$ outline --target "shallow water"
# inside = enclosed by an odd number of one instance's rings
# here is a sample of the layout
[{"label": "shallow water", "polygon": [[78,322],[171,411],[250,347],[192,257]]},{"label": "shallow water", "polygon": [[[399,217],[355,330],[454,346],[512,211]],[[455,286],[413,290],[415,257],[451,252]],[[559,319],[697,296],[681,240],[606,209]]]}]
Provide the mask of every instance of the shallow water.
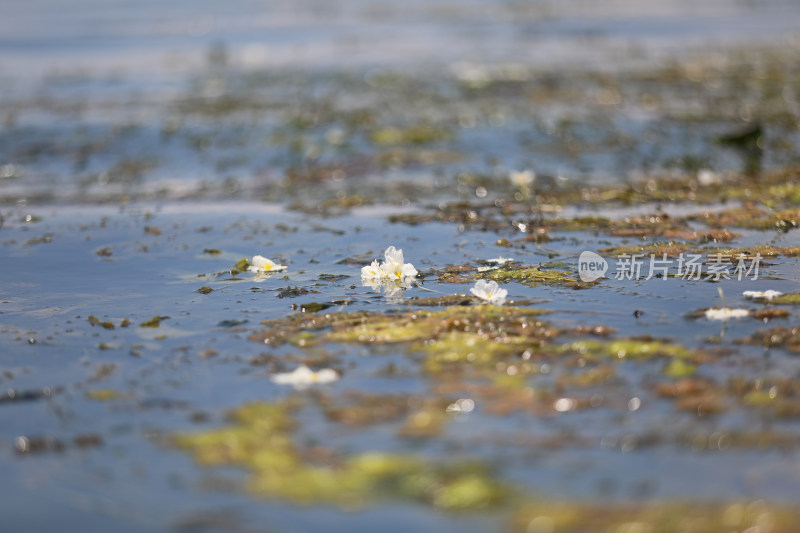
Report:
[{"label": "shallow water", "polygon": [[[796,305],[772,305],[743,298],[742,291],[771,289],[800,294],[797,172],[800,123],[797,6],[792,2],[664,2],[653,8],[622,0],[598,7],[588,2],[412,2],[402,9],[383,2],[299,3],[83,3],[68,10],[56,0],[20,4],[0,22],[0,274],[0,509],[9,528],[36,530],[70,525],[88,531],[362,531],[591,531],[612,526],[587,519],[565,526],[554,518],[563,503],[573,516],[627,504],[628,520],[668,527],[636,505],[669,510],[673,502],[696,501],[701,515],[727,509],[722,527],[784,532],[781,512],[799,494],[800,395]],[[344,477],[350,463],[373,452],[424,459],[429,471],[400,474],[342,503],[307,476],[297,481],[307,501],[284,485],[261,493],[252,486],[275,479],[235,452],[211,467],[182,435],[214,436],[253,401],[282,407],[295,425],[278,436],[290,440],[298,473],[357,484],[376,481]],[[603,252],[611,271],[594,286],[577,283],[580,252],[658,244],[701,254],[771,245],[778,255],[765,257],[756,280],[617,279],[619,253]],[[325,321],[360,312],[366,328],[389,318],[419,328],[425,314],[462,310],[467,319],[442,318],[440,328],[407,342],[340,341],[355,329]],[[473,328],[511,329],[527,309],[542,309],[543,331],[525,338],[531,348],[498,354],[491,351],[520,337],[504,333],[469,357],[437,367],[436,342],[454,341],[448,357],[466,356]],[[486,259],[513,257],[504,284],[509,300],[498,320],[466,298],[426,304],[424,299],[467,294]],[[419,282],[392,296],[361,283],[360,269],[393,244],[420,272]],[[339,372],[334,383],[297,389],[270,380],[302,363]],[[786,317],[715,322],[692,312],[722,305],[757,311],[786,310]],[[256,253],[288,268],[264,277],[230,270]],[[525,282],[516,268],[537,267],[562,276],[557,281]],[[509,181],[509,172],[530,168],[537,173],[532,192]],[[740,502],[756,517],[731,521]],[[284,450],[264,436],[267,457]],[[554,502],[543,520],[536,502]],[[327,327],[298,323],[311,314]],[[746,215],[723,217],[742,204]]]},{"label": "shallow water", "polygon": [[[358,266],[336,264],[347,257],[379,254],[384,242],[396,243],[418,267],[472,262],[502,253],[487,234],[436,224],[408,227],[389,224],[373,211],[320,220],[265,204],[219,203],[13,209],[5,213],[2,264],[8,276],[1,297],[4,388],[17,394],[46,391],[47,395],[28,401],[6,401],[0,410],[4,432],[3,476],[14,489],[5,504],[12,523],[48,528],[49,520],[68,520],[88,528],[172,528],[184,520],[212,528],[245,528],[266,518],[277,530],[315,530],[322,522],[341,530],[389,520],[398,531],[411,527],[484,529],[497,527],[490,515],[478,521],[443,516],[418,508],[379,507],[353,514],[288,508],[275,502],[260,504],[224,493],[242,477],[240,471],[199,471],[184,455],[162,444],[170,433],[216,426],[226,410],[254,400],[276,401],[289,391],[269,381],[270,372],[249,362],[263,353],[296,359],[297,347],[273,349],[247,339],[263,320],[284,317],[295,305],[336,300],[348,303],[325,312],[402,309],[409,304],[388,298],[361,284]],[[505,480],[549,496],[607,501],[634,498],[762,498],[788,502],[800,487],[798,472],[785,466],[799,437],[797,423],[737,409],[709,418],[674,411],[651,387],[662,380],[663,361],[616,363],[614,381],[595,389],[606,399],[602,407],[563,414],[499,416],[481,409],[454,417],[440,437],[417,442],[396,439],[396,422],[349,429],[322,420],[311,410],[301,414],[303,437],[348,454],[366,450],[409,452],[435,458],[458,454],[489,462]],[[756,320],[729,325],[683,318],[686,311],[716,303],[716,285],[670,279],[634,283],[610,279],[590,290],[509,285],[510,297],[552,310],[547,319],[561,328],[602,323],[628,335],[674,336],[677,330],[684,346],[707,346],[706,338],[722,334],[721,345],[735,354],[701,367],[700,373],[724,382],[726,376],[756,376],[766,380],[798,374],[797,357],[730,344],[762,326]],[[348,391],[426,397],[433,386],[403,349],[336,346],[329,353],[344,376],[325,390],[333,396]],[[737,448],[712,451],[684,441],[692,435],[733,434],[740,430],[759,431],[766,426],[792,443],[764,449]],[[763,270],[761,280],[722,283],[730,305],[752,305],[739,296],[742,288],[780,287],[788,292],[797,286],[797,259],[785,259]],[[257,282],[251,274],[219,276],[242,256],[266,250],[289,269]],[[463,292],[465,286],[430,282],[406,291],[406,297]],[[530,377],[530,385],[544,390],[574,370],[555,362],[547,374]],[[19,437],[55,439],[35,453],[19,454]],[[541,250],[514,250],[515,259],[530,264],[544,259]],[[278,299],[279,290],[292,286],[311,288],[319,293]],[[389,361],[408,374],[404,377],[379,377]],[[157,330],[138,326],[155,315],[168,316]],[[51,512],[36,519],[28,505],[47,505]],[[112,331],[90,323],[89,315],[117,325]],[[109,400],[90,396],[97,390],[114,392]],[[204,284],[215,290],[205,295],[194,292]],[[344,276],[334,282],[322,281],[327,274]],[[572,241],[565,248],[580,249],[585,245]],[[219,256],[202,252],[218,247]]]}]

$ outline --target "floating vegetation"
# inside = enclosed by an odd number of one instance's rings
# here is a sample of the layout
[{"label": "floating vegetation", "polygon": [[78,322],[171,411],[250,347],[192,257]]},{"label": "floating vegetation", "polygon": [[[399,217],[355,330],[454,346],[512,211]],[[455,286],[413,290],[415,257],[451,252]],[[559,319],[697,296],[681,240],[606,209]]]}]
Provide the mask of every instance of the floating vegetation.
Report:
[{"label": "floating vegetation", "polygon": [[575,289],[583,289],[588,288],[598,283],[598,281],[590,282],[585,282],[577,278],[574,273],[563,268],[548,268],[547,265],[541,265],[534,267],[530,267],[510,265],[478,274],[480,278],[493,280],[499,283],[506,283],[515,282],[530,286],[545,285],[563,285]]},{"label": "floating vegetation", "polygon": [[763,346],[765,348],[782,348],[794,353],[800,353],[800,328],[796,327],[777,327],[775,328],[759,330],[748,337],[737,341],[742,344],[754,344]]},{"label": "floating vegetation", "polygon": [[147,328],[159,328],[161,321],[166,320],[170,318],[169,316],[155,316],[150,319],[140,323],[140,327]]},{"label": "floating vegetation", "polygon": [[88,399],[100,401],[107,401],[120,398],[123,396],[119,392],[113,389],[94,389],[86,392],[85,395]]},{"label": "floating vegetation", "polygon": [[93,315],[90,315],[87,320],[93,326],[98,325],[106,329],[112,330],[115,329],[113,322],[109,321],[102,321]]},{"label": "floating vegetation", "polygon": [[443,128],[426,124],[420,124],[403,128],[391,127],[375,130],[371,133],[370,138],[373,143],[377,145],[387,145],[410,144],[420,145],[449,140],[452,136],[449,131]]},{"label": "floating vegetation", "polygon": [[260,402],[244,405],[233,410],[229,415],[230,425],[206,431],[174,435],[170,440],[174,445],[190,453],[199,464],[209,466],[236,466],[248,470],[247,488],[252,494],[267,498],[283,499],[299,505],[337,505],[350,510],[390,499],[397,499],[423,503],[442,510],[453,511],[479,510],[497,507],[507,501],[511,492],[509,487],[494,480],[483,466],[477,463],[431,463],[413,455],[367,452],[344,456],[331,450],[324,454],[324,463],[312,460],[311,451],[302,447],[295,441],[293,433],[296,424],[291,414],[298,407],[289,401],[275,404]]},{"label": "floating vegetation", "polygon": [[779,305],[800,305],[800,293],[789,293],[783,294],[774,297],[769,300],[771,303]]},{"label": "floating vegetation", "polygon": [[592,531],[680,533],[686,531],[697,533],[728,533],[732,531],[769,531],[773,533],[790,533],[800,516],[797,510],[788,506],[774,506],[759,500],[744,500],[725,503],[704,503],[677,501],[663,501],[621,504],[607,503],[601,504],[574,502],[554,501],[546,500],[530,502],[514,515],[511,522],[511,530],[530,533],[569,533],[579,531]]},{"label": "floating vegetation", "polygon": [[311,294],[317,294],[320,292],[315,290],[302,287],[293,286],[289,286],[285,288],[280,290],[277,295],[278,298],[293,298],[304,295]]},{"label": "floating vegetation", "polygon": [[644,338],[642,339],[623,339],[607,341],[589,340],[575,341],[561,345],[557,352],[561,354],[574,354],[589,359],[609,358],[616,359],[648,359],[656,357],[664,358],[701,360],[705,357],[703,352],[690,350],[678,344],[669,341]]},{"label": "floating vegetation", "polygon": [[489,280],[502,284],[513,283],[518,283],[529,286],[548,285],[560,285],[575,289],[584,289],[596,285],[600,281],[586,282],[579,279],[575,272],[571,270],[563,263],[553,263],[534,266],[527,266],[516,264],[506,264],[497,268],[485,269],[464,265],[452,265],[440,270],[435,270],[434,274],[438,276],[437,281],[447,283],[472,283],[480,279]]}]

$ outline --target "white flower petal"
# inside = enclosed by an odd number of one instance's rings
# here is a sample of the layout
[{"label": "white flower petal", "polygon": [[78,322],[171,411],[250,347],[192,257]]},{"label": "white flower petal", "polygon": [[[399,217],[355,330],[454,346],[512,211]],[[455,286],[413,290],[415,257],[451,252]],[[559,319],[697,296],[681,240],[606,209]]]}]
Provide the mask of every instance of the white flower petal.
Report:
[{"label": "white flower petal", "polygon": [[411,278],[415,278],[417,276],[418,272],[411,263],[407,263],[402,265],[401,276],[404,280]]},{"label": "white flower petal", "polygon": [[383,263],[381,267],[384,279],[392,281],[397,281],[401,279],[402,275],[402,264],[387,263]]},{"label": "white flower petal", "polygon": [[527,187],[533,184],[536,178],[536,174],[531,170],[527,170],[523,171],[513,171],[509,173],[509,178],[511,182],[515,185],[519,187]]},{"label": "white flower petal", "polygon": [[337,380],[339,376],[337,372],[331,369],[325,369],[315,372],[305,365],[301,365],[292,372],[275,374],[270,378],[272,382],[282,385],[290,385],[299,388],[304,388],[313,384],[323,384],[332,382]]},{"label": "white flower petal", "polygon": [[369,265],[362,268],[361,272],[361,276],[362,280],[379,280],[383,275],[381,268],[377,260],[375,260]]},{"label": "white flower petal", "polygon": [[267,272],[282,271],[287,269],[287,265],[280,265],[271,260],[260,255],[255,255],[251,261],[251,266],[248,267],[248,271],[253,272]]},{"label": "white flower petal", "polygon": [[750,311],[746,309],[736,308],[711,308],[705,311],[705,316],[710,320],[726,321],[732,318],[741,318],[749,316]]},{"label": "white flower petal", "polygon": [[765,300],[770,301],[779,296],[783,295],[783,293],[779,291],[773,290],[768,290],[766,291],[745,291],[742,293],[745,298],[752,299],[761,299]]},{"label": "white flower petal", "polygon": [[404,258],[403,251],[397,249],[393,246],[390,246],[385,252],[384,256],[386,265],[387,264],[402,265],[404,262]]}]

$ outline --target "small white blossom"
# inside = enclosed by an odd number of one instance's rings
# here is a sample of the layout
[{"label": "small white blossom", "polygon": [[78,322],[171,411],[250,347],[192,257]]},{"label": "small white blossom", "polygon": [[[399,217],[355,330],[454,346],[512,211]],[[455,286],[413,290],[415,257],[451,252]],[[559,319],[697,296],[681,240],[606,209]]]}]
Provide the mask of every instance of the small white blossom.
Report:
[{"label": "small white blossom", "polygon": [[723,308],[710,308],[705,311],[705,316],[710,320],[726,321],[732,318],[741,318],[749,316],[750,312],[746,309],[721,307]]},{"label": "small white blossom", "polygon": [[469,289],[471,293],[481,299],[496,305],[501,305],[505,302],[508,291],[499,287],[496,281],[478,280],[473,288]]},{"label": "small white blossom", "polygon": [[314,384],[323,384],[330,383],[339,379],[338,373],[331,369],[322,369],[316,372],[305,365],[298,366],[298,368],[291,372],[275,374],[270,378],[272,382],[282,385],[290,385],[300,389],[305,388]]},{"label": "small white blossom", "polygon": [[452,403],[446,407],[446,412],[464,413],[468,413],[472,412],[475,408],[475,403],[473,399],[467,398],[462,398]]},{"label": "small white blossom", "polygon": [[526,188],[531,186],[534,182],[536,178],[536,174],[531,170],[526,170],[524,171],[511,171],[509,174],[509,179],[512,183],[518,187],[522,188]]},{"label": "small white blossom", "polygon": [[248,265],[248,271],[256,273],[273,272],[286,270],[288,266],[278,264],[271,260],[260,255],[257,255],[252,258],[250,267]]},{"label": "small white blossom", "polygon": [[721,180],[718,174],[708,169],[701,169],[697,174],[698,183],[702,186],[716,185],[721,183]]},{"label": "small white blossom", "polygon": [[770,301],[777,297],[782,295],[783,293],[779,291],[773,290],[769,290],[765,291],[744,291],[742,295],[746,298],[751,299],[765,300]]}]

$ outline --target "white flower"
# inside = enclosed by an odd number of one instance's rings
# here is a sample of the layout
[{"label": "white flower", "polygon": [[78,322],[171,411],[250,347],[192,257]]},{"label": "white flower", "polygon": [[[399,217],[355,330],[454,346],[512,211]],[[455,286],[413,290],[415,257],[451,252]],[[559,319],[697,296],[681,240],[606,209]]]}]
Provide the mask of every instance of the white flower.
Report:
[{"label": "white flower", "polygon": [[257,255],[252,258],[251,264],[248,268],[248,271],[257,273],[270,272],[282,271],[287,269],[287,266],[278,264],[269,259],[259,255]]},{"label": "white flower", "polygon": [[777,297],[782,295],[783,293],[779,291],[773,290],[769,290],[765,291],[744,291],[743,294],[744,297],[750,299],[757,299],[770,301]]},{"label": "white flower", "polygon": [[493,304],[501,305],[505,302],[508,291],[499,287],[496,281],[478,280],[473,288],[469,289],[471,293],[481,299]]},{"label": "white flower", "polygon": [[291,385],[299,389],[305,388],[314,384],[325,384],[338,380],[339,376],[337,372],[331,369],[322,369],[317,372],[315,372],[305,365],[301,365],[292,372],[275,374],[270,378],[272,382],[282,385]]},{"label": "white flower", "polygon": [[531,170],[527,170],[523,171],[511,171],[509,174],[509,179],[512,183],[518,187],[522,188],[526,188],[532,185],[536,178],[536,174]]},{"label": "white flower", "polygon": [[721,307],[723,308],[711,308],[705,311],[705,316],[710,320],[715,320],[726,321],[732,318],[741,318],[749,316],[750,312],[746,309]]},{"label": "white flower", "polygon": [[383,272],[377,260],[374,260],[370,265],[362,267],[361,274],[362,281],[372,280],[373,281],[377,281],[381,280],[383,276]]},{"label": "white flower", "polygon": [[404,258],[403,251],[397,249],[392,245],[384,252],[385,261],[381,267],[386,279],[396,281],[402,281],[411,278],[415,278],[418,272],[411,263],[404,263]]},{"label": "white flower", "polygon": [[708,169],[701,169],[697,174],[698,183],[702,186],[716,185],[721,183],[721,180],[718,174]]}]

